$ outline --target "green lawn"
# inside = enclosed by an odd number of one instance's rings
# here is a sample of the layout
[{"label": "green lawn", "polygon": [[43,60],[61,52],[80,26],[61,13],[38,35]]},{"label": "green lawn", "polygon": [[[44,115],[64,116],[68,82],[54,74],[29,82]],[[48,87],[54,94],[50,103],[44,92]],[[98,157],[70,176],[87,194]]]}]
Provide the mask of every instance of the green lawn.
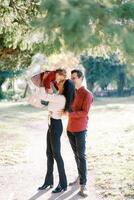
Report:
[{"label": "green lawn", "polygon": [[122,98],[104,99],[102,98],[96,101],[91,113],[90,123],[89,134],[91,134],[88,151],[89,161],[89,168],[95,169],[96,179],[96,185],[98,189],[98,192],[102,194],[103,198],[109,200],[126,200],[130,199],[130,200],[134,199],[134,97],[128,98]]},{"label": "green lawn", "polygon": [[3,165],[12,165],[26,162],[26,160],[25,151],[29,144],[30,134],[29,130],[27,126],[27,122],[31,122],[32,125],[37,120],[44,119],[44,116],[48,114],[47,113],[46,111],[42,112],[42,111],[27,105],[24,103],[6,103],[2,102],[1,104],[0,102],[0,164]]},{"label": "green lawn", "polygon": [[[90,113],[89,128],[89,135],[87,143],[88,147],[88,161],[89,169],[94,169],[95,172],[97,192],[103,196],[103,199],[110,200],[134,200],[134,102],[134,96],[129,98],[104,98],[96,99]],[[25,150],[29,143],[28,135],[29,133],[27,128],[26,123],[31,121],[34,125],[34,121],[42,119],[47,116],[47,112],[36,109],[29,106],[24,103],[0,103],[0,165],[13,165],[21,163],[26,162],[25,154]]]}]

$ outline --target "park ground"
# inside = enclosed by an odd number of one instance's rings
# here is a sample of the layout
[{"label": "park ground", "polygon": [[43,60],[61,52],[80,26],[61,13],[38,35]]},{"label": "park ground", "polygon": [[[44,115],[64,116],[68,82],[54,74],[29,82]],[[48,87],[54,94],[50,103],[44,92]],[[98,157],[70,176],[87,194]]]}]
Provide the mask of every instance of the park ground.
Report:
[{"label": "park ground", "polygon": [[[72,187],[68,187],[68,191],[57,195],[52,195],[50,190],[40,192],[36,189],[43,183],[46,169],[46,157],[45,153],[46,143],[47,121],[47,113],[46,108],[42,111],[29,106],[26,102],[1,102],[0,105],[0,200],[73,200],[82,199],[77,195],[78,189],[78,184]],[[134,120],[134,97],[130,97],[128,98],[103,98],[95,99],[94,103],[90,112],[89,127],[87,138],[88,173],[88,183],[89,197],[85,199],[96,200],[134,200]],[[62,147],[62,153],[64,160],[68,181],[74,180],[77,175],[76,167],[71,149],[66,134],[65,129],[61,139]],[[58,182],[58,175],[55,163],[55,187]],[[66,118],[64,116],[63,121],[65,128],[67,122]]]}]

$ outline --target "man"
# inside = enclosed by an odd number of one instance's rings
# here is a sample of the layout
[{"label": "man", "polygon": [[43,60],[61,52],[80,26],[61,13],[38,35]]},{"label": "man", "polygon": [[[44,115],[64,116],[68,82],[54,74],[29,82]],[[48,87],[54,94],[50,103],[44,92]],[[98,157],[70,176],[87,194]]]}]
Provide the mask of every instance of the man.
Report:
[{"label": "man", "polygon": [[87,178],[86,154],[85,156],[86,149],[86,135],[88,120],[88,116],[89,110],[93,101],[93,97],[92,93],[85,88],[82,84],[84,77],[82,71],[78,70],[74,70],[72,71],[71,72],[71,78],[75,85],[76,91],[76,95],[74,99],[74,101],[72,105],[72,112],[69,112],[69,118],[67,128],[67,133],[72,149],[74,153],[78,171],[80,184],[80,188],[79,195],[84,197],[88,196],[88,193],[86,188]]}]

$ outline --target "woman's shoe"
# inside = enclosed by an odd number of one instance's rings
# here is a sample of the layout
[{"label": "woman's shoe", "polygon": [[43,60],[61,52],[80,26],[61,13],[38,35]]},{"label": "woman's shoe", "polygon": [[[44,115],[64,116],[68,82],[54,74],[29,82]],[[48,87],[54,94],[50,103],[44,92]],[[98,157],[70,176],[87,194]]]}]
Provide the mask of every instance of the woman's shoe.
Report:
[{"label": "woman's shoe", "polygon": [[40,190],[44,190],[48,188],[48,187],[53,188],[53,185],[52,184],[46,185],[48,184],[43,184],[42,186],[37,189]]},{"label": "woman's shoe", "polygon": [[54,193],[58,193],[64,191],[68,190],[67,189],[67,187],[63,188],[59,185],[51,192]]}]

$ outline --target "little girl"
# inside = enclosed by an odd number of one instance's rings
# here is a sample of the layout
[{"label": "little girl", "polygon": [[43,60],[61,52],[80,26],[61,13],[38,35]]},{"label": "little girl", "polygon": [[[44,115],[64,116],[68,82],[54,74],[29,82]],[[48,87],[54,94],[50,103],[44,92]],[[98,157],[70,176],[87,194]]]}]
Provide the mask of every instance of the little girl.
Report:
[{"label": "little girl", "polygon": [[47,93],[53,93],[52,86],[53,85],[58,92],[58,86],[59,82],[60,82],[66,79],[66,70],[64,69],[58,69],[54,71],[49,71],[41,72],[40,74],[34,75],[31,79],[34,84],[38,87],[44,87]]}]

